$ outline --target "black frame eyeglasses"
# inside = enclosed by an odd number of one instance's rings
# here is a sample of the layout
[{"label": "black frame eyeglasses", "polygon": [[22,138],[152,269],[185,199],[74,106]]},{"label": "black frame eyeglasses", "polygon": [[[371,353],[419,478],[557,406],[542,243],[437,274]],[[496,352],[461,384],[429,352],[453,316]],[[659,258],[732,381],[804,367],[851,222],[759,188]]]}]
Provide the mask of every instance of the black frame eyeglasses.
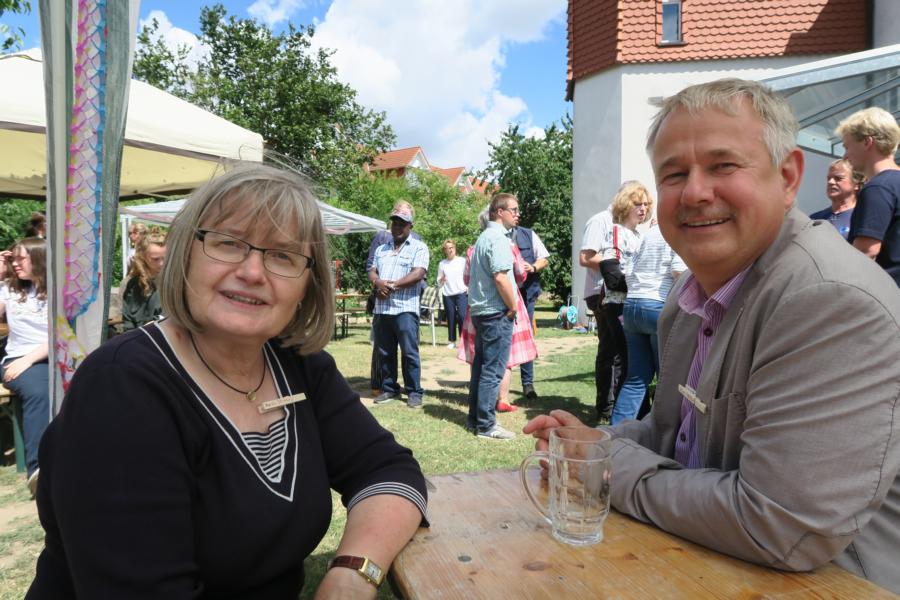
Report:
[{"label": "black frame eyeglasses", "polygon": [[263,264],[266,270],[275,275],[288,278],[298,278],[315,265],[314,258],[301,253],[282,249],[260,248],[232,235],[211,230],[195,229],[195,236],[197,240],[201,241],[204,254],[214,260],[225,263],[236,264],[242,263],[253,250],[259,251],[263,257]]}]

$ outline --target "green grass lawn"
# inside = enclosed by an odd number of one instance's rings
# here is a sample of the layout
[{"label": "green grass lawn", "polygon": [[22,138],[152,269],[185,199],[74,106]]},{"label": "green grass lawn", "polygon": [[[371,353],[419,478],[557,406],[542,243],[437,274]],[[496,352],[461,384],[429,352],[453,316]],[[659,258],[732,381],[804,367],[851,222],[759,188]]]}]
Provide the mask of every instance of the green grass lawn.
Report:
[{"label": "green grass lawn", "polygon": [[[441,386],[427,391],[424,408],[410,411],[402,401],[374,408],[372,412],[383,426],[393,432],[399,442],[411,448],[426,474],[434,474],[518,467],[520,461],[533,450],[533,440],[523,434],[508,442],[479,439],[464,431],[467,409],[467,392],[465,387]],[[593,415],[594,384],[593,373],[596,337],[555,328],[556,313],[550,306],[538,307],[538,339],[579,337],[564,352],[545,354],[535,369],[535,387],[540,395],[538,400],[529,401],[521,397],[518,370],[513,375],[511,397],[520,407],[518,412],[497,415],[502,426],[519,433],[526,420],[555,408],[565,408],[589,423]],[[19,517],[0,537],[0,561],[4,561],[0,581],[0,600],[22,598],[33,576],[33,564],[42,542],[42,533],[36,517]],[[327,349],[334,357],[341,372],[358,390],[368,387],[371,348],[368,341],[368,325],[360,318],[351,325],[348,338],[331,343]],[[311,598],[338,543],[345,520],[345,511],[335,495],[332,524],[321,544],[306,561],[307,579],[302,598]],[[437,367],[437,374],[451,373],[450,366],[457,361],[452,352],[443,347],[447,342],[446,326],[438,327],[436,348],[430,345],[431,327],[422,326],[422,364],[434,361],[447,361],[448,368]],[[24,479],[15,473],[14,467],[0,468],[0,508],[25,500]],[[379,594],[380,598],[393,598],[387,584]],[[14,561],[8,554],[15,549]]]}]

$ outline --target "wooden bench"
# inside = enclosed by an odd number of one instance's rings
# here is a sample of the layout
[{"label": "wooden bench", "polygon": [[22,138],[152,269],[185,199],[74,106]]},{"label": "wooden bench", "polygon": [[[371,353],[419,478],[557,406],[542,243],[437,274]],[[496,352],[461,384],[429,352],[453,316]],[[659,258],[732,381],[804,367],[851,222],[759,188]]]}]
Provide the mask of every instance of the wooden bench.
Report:
[{"label": "wooden bench", "polygon": [[[333,339],[342,339],[347,337],[347,335],[349,324],[350,312],[335,312],[335,326]],[[340,337],[338,337],[338,329],[340,326]]]},{"label": "wooden bench", "polygon": [[15,452],[17,472],[25,472],[25,463],[24,440],[21,425],[22,421],[21,404],[12,392],[0,383],[0,418],[9,418],[11,422],[13,434],[13,448],[8,450],[4,448],[4,455],[8,455],[11,452]]}]

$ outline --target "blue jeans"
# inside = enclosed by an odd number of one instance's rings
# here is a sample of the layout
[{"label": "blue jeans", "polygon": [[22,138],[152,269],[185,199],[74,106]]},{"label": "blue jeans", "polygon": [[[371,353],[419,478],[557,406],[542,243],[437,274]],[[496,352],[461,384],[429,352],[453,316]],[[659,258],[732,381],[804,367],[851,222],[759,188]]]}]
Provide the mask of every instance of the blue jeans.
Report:
[{"label": "blue jeans", "polygon": [[[28,368],[15,379],[3,384],[18,396],[22,404],[23,431],[26,469],[29,477],[38,467],[38,450],[41,438],[50,421],[49,396],[49,370],[47,361],[37,363]],[[3,372],[11,360],[7,360]]]},{"label": "blue jeans", "polygon": [[647,389],[659,367],[657,322],[663,306],[663,302],[647,299],[629,299],[624,304],[624,331],[627,348],[627,375],[614,407],[611,422],[614,425],[624,420],[636,418]]},{"label": "blue jeans", "polygon": [[512,339],[513,321],[506,317],[504,313],[495,313],[487,315],[473,316],[472,321],[476,332],[474,353],[469,386],[469,410],[467,424],[478,433],[489,432],[496,424],[496,416],[495,412],[498,392],[509,358]]},{"label": "blue jeans", "polygon": [[396,349],[399,343],[401,352],[402,370],[404,382],[404,391],[409,395],[425,395],[420,382],[420,361],[418,345],[419,319],[415,313],[406,312],[395,315],[379,314],[373,325],[375,336],[375,349],[381,364],[381,373],[382,377],[381,392],[400,393]]},{"label": "blue jeans", "polygon": [[463,327],[464,319],[467,307],[467,300],[468,296],[465,292],[457,295],[443,296],[444,306],[448,324],[448,342],[455,342],[457,338],[457,330],[461,335]]},{"label": "blue jeans", "polygon": [[[534,377],[534,365],[533,361],[520,364],[520,369],[521,381],[523,388],[528,385],[533,385]],[[529,325],[531,326],[533,322],[536,298],[528,302],[526,299],[525,304],[529,319]]]}]

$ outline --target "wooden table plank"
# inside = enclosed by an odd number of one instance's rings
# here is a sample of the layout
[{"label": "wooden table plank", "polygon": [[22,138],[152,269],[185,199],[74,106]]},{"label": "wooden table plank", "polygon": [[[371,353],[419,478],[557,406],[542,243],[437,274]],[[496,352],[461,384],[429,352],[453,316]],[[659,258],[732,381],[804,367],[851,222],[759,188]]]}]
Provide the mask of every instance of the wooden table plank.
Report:
[{"label": "wooden table plank", "polygon": [[[549,524],[533,509],[520,486],[517,471],[489,471],[430,477],[434,489],[429,492],[430,529],[421,529],[394,562],[391,573],[395,587],[407,600],[472,598],[503,599],[566,597],[577,598],[643,599],[652,597],[776,599],[811,598],[900,598],[888,591],[831,564],[810,573],[786,573],[754,565],[709,550],[612,511],[606,523],[603,543],[581,548],[560,543],[551,536]],[[531,472],[532,481],[537,481],[537,469]]]}]

